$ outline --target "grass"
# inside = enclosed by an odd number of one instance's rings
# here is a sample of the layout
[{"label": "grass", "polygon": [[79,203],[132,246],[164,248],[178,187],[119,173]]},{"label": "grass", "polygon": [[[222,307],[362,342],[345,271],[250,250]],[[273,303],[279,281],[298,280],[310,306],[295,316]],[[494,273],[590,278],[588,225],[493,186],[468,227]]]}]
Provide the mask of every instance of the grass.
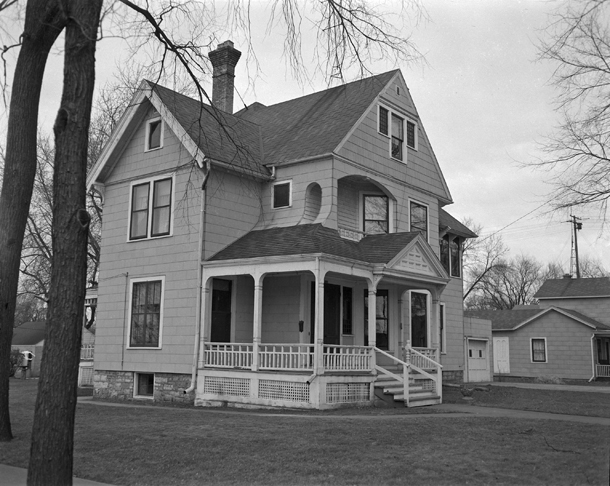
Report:
[{"label": "grass", "polygon": [[[307,485],[436,484],[608,484],[608,451],[610,444],[610,427],[556,421],[473,418],[418,414],[397,410],[361,410],[359,414],[336,411],[325,413],[290,412],[269,414],[265,412],[152,407],[140,408],[78,404],[75,439],[75,474],[79,477],[120,485],[258,484],[273,485],[302,484]],[[26,468],[37,381],[11,380],[11,412],[15,441],[0,444],[0,462]]]},{"label": "grass", "polygon": [[488,391],[475,390],[472,396],[472,401],[466,402],[459,388],[453,387],[443,387],[443,403],[457,403],[461,404],[468,403],[478,406],[495,407],[543,412],[610,418],[610,394],[602,393],[587,393],[564,391],[529,389],[510,387],[491,386]]}]

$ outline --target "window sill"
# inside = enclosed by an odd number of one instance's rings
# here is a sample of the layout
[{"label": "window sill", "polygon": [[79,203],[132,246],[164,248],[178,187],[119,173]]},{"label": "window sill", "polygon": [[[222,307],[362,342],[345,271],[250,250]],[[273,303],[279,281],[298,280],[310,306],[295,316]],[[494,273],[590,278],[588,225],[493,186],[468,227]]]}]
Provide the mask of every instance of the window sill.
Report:
[{"label": "window sill", "polygon": [[134,239],[129,239],[128,238],[127,243],[134,243],[146,241],[156,240],[161,239],[168,238],[173,236],[173,234],[167,234],[169,235],[164,235],[158,236]]},{"label": "window sill", "polygon": [[163,148],[163,145],[161,145],[161,146],[153,148],[146,148],[144,151],[144,153],[155,151],[159,150]]},{"label": "window sill", "polygon": [[163,348],[160,346],[156,347],[150,346],[145,346],[139,347],[129,346],[125,348],[128,350],[160,350]]}]

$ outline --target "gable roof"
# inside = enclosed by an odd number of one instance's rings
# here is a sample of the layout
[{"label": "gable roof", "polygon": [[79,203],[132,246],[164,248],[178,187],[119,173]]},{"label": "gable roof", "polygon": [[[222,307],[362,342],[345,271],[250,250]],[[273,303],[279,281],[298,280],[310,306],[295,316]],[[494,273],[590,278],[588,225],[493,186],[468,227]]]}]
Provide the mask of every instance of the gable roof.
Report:
[{"label": "gable roof", "polygon": [[13,329],[13,335],[11,343],[13,345],[31,345],[36,345],[45,339],[46,321],[34,321],[32,322],[26,322],[19,326]]},{"label": "gable roof", "polygon": [[543,300],[548,299],[575,298],[610,297],[610,278],[606,277],[598,278],[580,278],[574,279],[570,278],[552,279],[546,280],[534,296],[534,298]]},{"label": "gable roof", "polygon": [[263,144],[265,153],[264,164],[269,165],[277,165],[287,161],[296,160],[319,155],[329,154],[337,148],[343,139],[373,102],[382,90],[400,71],[394,70],[389,72],[356,81],[270,106],[258,105],[253,109],[244,109],[236,114],[240,118],[254,122],[263,128]]},{"label": "gable roof", "polygon": [[452,234],[466,238],[476,238],[479,236],[473,232],[467,227],[443,209],[441,207],[439,210],[439,225],[441,229],[446,231]]},{"label": "gable roof", "polygon": [[500,310],[468,310],[464,311],[464,316],[467,317],[486,319],[492,321],[492,331],[513,331],[552,311],[558,312],[596,330],[610,330],[610,326],[601,323],[579,312],[569,309],[551,306],[545,309],[541,309],[537,307],[522,309]]},{"label": "gable roof", "polygon": [[378,235],[368,235],[358,242],[345,239],[340,236],[337,230],[325,227],[321,224],[302,224],[297,226],[282,227],[251,231],[209,259],[211,261],[295,255],[314,254],[321,253],[374,264],[388,263],[420,234],[416,232],[408,233],[397,233]]}]

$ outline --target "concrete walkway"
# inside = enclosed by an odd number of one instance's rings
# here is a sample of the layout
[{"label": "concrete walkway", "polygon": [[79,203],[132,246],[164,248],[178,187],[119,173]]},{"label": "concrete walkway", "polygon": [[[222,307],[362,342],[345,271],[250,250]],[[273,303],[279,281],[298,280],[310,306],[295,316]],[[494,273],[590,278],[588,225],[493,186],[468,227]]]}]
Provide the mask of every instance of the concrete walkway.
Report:
[{"label": "concrete walkway", "polygon": [[[0,485],[5,486],[25,486],[27,483],[27,469],[21,468],[0,464]],[[74,477],[73,482],[73,486],[112,486],[107,484]]]},{"label": "concrete walkway", "polygon": [[486,382],[488,383],[467,384],[467,386],[482,385],[488,385],[502,387],[509,387],[546,390],[569,391],[610,394],[610,386],[579,385],[554,384],[532,383],[504,382]]}]

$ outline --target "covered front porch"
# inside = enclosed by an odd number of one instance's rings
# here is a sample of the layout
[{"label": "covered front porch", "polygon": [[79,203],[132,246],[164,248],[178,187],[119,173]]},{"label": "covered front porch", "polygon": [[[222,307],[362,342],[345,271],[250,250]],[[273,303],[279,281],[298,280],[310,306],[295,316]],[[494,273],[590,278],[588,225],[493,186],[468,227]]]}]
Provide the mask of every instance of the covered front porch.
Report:
[{"label": "covered front porch", "polygon": [[594,359],[593,366],[594,370],[593,379],[601,378],[606,379],[610,379],[610,331],[597,331],[594,336],[593,341],[593,355]]},{"label": "covered front porch", "polygon": [[346,257],[344,248],[340,248],[341,255],[323,253],[265,256],[253,258],[220,258],[203,263],[201,301],[202,315],[198,349],[196,405],[271,406],[310,408],[328,408],[346,405],[369,405],[384,393],[408,406],[441,402],[442,376],[439,360],[439,296],[448,279],[427,243],[417,234],[403,234],[401,250],[386,249],[385,262],[372,262],[361,253],[357,259]]}]

